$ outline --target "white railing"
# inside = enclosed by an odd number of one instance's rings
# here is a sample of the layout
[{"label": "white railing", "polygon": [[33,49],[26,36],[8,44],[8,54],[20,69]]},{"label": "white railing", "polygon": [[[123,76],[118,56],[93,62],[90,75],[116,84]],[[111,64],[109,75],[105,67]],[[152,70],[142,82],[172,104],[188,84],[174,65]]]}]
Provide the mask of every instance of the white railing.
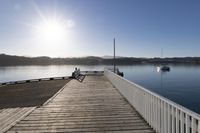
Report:
[{"label": "white railing", "polygon": [[105,69],[104,73],[105,75],[110,81],[120,92],[129,102],[140,114],[149,124],[156,132],[161,133],[200,133],[200,115],[178,104],[144,88],[119,76]]}]

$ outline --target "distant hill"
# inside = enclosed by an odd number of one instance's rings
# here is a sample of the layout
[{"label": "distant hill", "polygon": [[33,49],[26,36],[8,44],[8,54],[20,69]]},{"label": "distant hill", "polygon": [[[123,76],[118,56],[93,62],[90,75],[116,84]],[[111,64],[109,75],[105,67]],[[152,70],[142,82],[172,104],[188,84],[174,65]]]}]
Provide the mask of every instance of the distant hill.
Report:
[{"label": "distant hill", "polygon": [[[105,55],[101,57],[104,59],[112,59],[114,57],[109,55]],[[120,56],[116,56],[116,58],[125,58],[121,56]]]},{"label": "distant hill", "polygon": [[[0,54],[0,66],[8,66],[27,65],[65,65],[63,64],[72,65],[112,65],[113,63],[113,58],[109,57],[111,58],[96,57],[92,56],[80,58],[52,58],[44,56],[40,57],[35,57],[15,56],[3,54]],[[119,57],[121,58],[116,58],[116,64],[119,65],[124,65],[143,64],[158,64],[165,63],[172,64],[170,63],[177,64],[200,64],[200,57],[186,57],[162,58],[144,58],[124,57]]]}]

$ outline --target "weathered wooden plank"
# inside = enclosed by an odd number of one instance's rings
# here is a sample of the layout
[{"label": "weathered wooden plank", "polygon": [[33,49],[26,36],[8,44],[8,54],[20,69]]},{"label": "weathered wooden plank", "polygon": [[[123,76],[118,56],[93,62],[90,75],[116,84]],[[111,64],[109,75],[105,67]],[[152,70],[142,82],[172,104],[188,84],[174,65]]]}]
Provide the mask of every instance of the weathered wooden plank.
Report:
[{"label": "weathered wooden plank", "polygon": [[[17,132],[21,133],[24,131],[26,133],[28,133],[34,131],[34,133],[44,132],[42,133],[46,132],[50,133],[51,132],[66,132],[70,133],[74,132],[78,133],[76,132],[88,132],[86,133],[90,132],[88,133],[93,132],[100,132],[105,133],[109,131],[131,131],[129,130],[136,131],[138,133],[144,133],[144,131],[149,130],[153,130],[151,129],[142,127],[140,128],[126,128],[124,129],[123,127],[109,128],[83,128],[77,129],[79,128],[70,129],[66,129],[53,127],[48,129],[42,130],[37,129],[31,130],[17,130],[14,132],[16,133],[16,131],[19,131]],[[10,133],[9,131],[8,133]]]},{"label": "weathered wooden plank", "polygon": [[94,122],[94,121],[92,122],[88,121],[90,122],[83,121],[85,122],[78,122],[80,121],[72,122],[67,121],[60,123],[62,122],[58,123],[33,123],[35,124],[31,123],[21,123],[15,126],[15,128],[24,127],[29,127],[27,128],[36,127],[47,127],[51,126],[62,127],[66,128],[69,127],[74,127],[74,125],[76,125],[75,127],[80,127],[78,126],[83,127],[81,126],[88,127],[95,127],[93,126],[97,127],[102,126],[100,127],[105,126],[103,127],[110,126],[108,127],[115,126],[119,126],[117,127],[121,126],[125,127],[125,126],[129,127],[130,126],[143,126],[147,125],[147,124],[143,122],[145,121],[138,120],[134,121],[103,121],[105,122],[100,121]]},{"label": "weathered wooden plank", "polygon": [[105,121],[105,117],[104,119],[75,119],[67,120],[69,119],[55,120],[48,120],[32,121],[23,120],[19,123],[22,124],[34,124],[32,125],[37,124],[35,125],[39,124],[43,124],[56,123],[63,123],[70,122],[68,123],[75,122],[80,122],[85,124],[86,123],[96,123],[94,122],[99,123],[133,123],[140,122],[144,122],[144,120],[138,119],[114,119],[115,120],[111,119],[106,119]]},{"label": "weathered wooden plank", "polygon": [[[95,130],[95,128],[91,129],[90,131],[83,129],[61,129],[57,128],[59,129],[54,130],[56,129],[45,130],[41,130],[25,131],[20,131],[20,133],[42,133],[46,132],[51,133],[55,133],[56,131],[56,133],[60,132],[61,133],[65,132],[74,133],[80,133],[84,132],[91,133],[155,133],[155,132],[151,130],[153,129],[137,129],[121,130],[123,129],[119,130],[105,130],[107,129],[103,130],[98,130],[100,129]],[[6,133],[17,133],[14,131],[9,131]]]},{"label": "weathered wooden plank", "polygon": [[[101,116],[99,117],[104,116],[106,117],[107,116],[121,117],[119,116],[128,117],[132,117],[139,116],[138,114],[133,112],[132,114],[132,112],[128,113],[122,113],[114,112],[110,112],[102,113],[104,112],[99,113],[95,112],[65,112],[67,113],[63,112],[58,112],[54,113],[50,112],[52,113],[47,113],[43,115],[44,114],[31,114],[29,118],[33,118],[40,117],[38,118],[46,117],[50,118],[51,117],[64,117],[62,116],[69,117],[79,117],[83,116],[81,117],[89,116],[87,117],[91,116],[93,117],[97,116],[95,117]],[[75,115],[71,114],[73,113],[77,113]]]},{"label": "weathered wooden plank", "polygon": [[[145,129],[147,130],[136,130],[122,131],[108,131],[105,133],[153,133],[155,132],[149,129]],[[90,131],[90,133],[91,133],[91,132]]]},{"label": "weathered wooden plank", "polygon": [[40,124],[42,123],[36,124],[20,124],[20,123],[15,126],[14,128],[21,128],[19,127],[26,128],[37,128],[35,127],[40,128],[47,128],[51,126],[52,126],[56,127],[55,126],[59,128],[61,127],[66,128],[70,128],[87,127],[113,127],[111,126],[116,127],[114,126],[120,127],[120,126],[124,127],[128,127],[132,126],[130,127],[139,126],[145,126],[149,127],[148,126],[143,120],[142,122],[140,121],[130,123],[132,122],[117,122],[119,123],[114,122],[106,123],[102,123],[101,121],[96,123],[97,122],[80,122],[76,121],[78,122],[74,122],[60,123],[56,123]]},{"label": "weathered wooden plank", "polygon": [[[4,132],[6,131],[14,125],[19,121],[21,120],[32,111],[33,111],[35,107],[26,107],[24,108],[15,108],[3,109],[2,113],[1,111],[0,124],[0,132]],[[4,115],[2,118],[2,114]]]},{"label": "weathered wooden plank", "polygon": [[2,121],[6,118],[11,114],[15,113],[16,111],[20,109],[21,108],[9,108],[11,109],[7,109],[3,111],[0,115],[0,120]]},{"label": "weathered wooden plank", "polygon": [[143,124],[144,125],[134,125],[136,126],[129,124],[131,125],[125,125],[119,126],[121,125],[115,125],[115,126],[113,125],[111,126],[107,124],[103,125],[75,125],[75,124],[71,126],[64,126],[66,125],[60,126],[51,126],[37,127],[39,126],[33,127],[30,126],[26,127],[16,127],[18,126],[13,127],[13,130],[18,131],[27,131],[31,130],[29,131],[35,130],[37,133],[37,130],[44,130],[45,132],[45,130],[49,131],[47,130],[58,129],[63,129],[67,131],[69,130],[70,131],[99,131],[122,130],[136,130],[141,129],[139,130],[146,129],[150,129],[150,127]]},{"label": "weathered wooden plank", "polygon": [[67,117],[69,119],[98,119],[102,118],[103,119],[114,118],[118,119],[123,118],[135,119],[139,117],[139,118],[142,116],[130,114],[128,115],[122,115],[114,114],[116,115],[105,114],[107,115],[103,114],[104,115],[100,114],[67,114],[69,115],[64,115],[60,117],[51,117],[51,115],[48,116],[50,117],[27,117],[23,120],[30,120],[45,119],[49,119],[47,120],[54,119],[65,119]]},{"label": "weathered wooden plank", "polygon": [[1,127],[6,126],[8,124],[13,122],[14,121],[26,112],[28,110],[25,108],[24,108],[17,110],[17,111],[12,113],[12,116],[10,112],[9,114],[6,118],[2,119],[2,122],[0,124]]},{"label": "weathered wooden plank", "polygon": [[[130,130],[126,131],[128,130],[124,131],[120,130],[121,131],[94,131],[96,132],[92,131],[88,133],[155,133],[151,130],[147,129],[144,130]],[[63,132],[61,133],[65,132],[67,131],[65,131],[61,129],[62,130],[49,130],[48,133],[57,132]],[[42,130],[37,130],[37,133],[44,133],[44,131]],[[7,133],[17,133],[14,131],[10,131]],[[21,131],[19,132],[22,133],[27,133],[27,131]],[[30,133],[35,133],[35,131],[28,131]],[[71,132],[73,133],[72,130]],[[78,131],[81,132],[83,131]]]}]

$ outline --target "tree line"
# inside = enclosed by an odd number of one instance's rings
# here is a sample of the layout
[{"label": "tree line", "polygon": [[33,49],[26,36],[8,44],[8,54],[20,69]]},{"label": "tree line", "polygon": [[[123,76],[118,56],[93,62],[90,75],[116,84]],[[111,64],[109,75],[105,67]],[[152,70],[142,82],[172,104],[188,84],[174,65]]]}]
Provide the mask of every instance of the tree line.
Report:
[{"label": "tree line", "polygon": [[[27,65],[112,65],[113,63],[113,59],[111,58],[107,59],[99,57],[89,56],[91,57],[73,58],[52,58],[44,56],[40,57],[33,57],[17,56],[2,54],[0,54],[0,66],[8,66]],[[144,64],[189,64],[200,64],[200,57],[183,57],[163,58],[145,58],[125,57],[119,57],[121,58],[116,58],[116,64],[119,65],[125,65]]]}]

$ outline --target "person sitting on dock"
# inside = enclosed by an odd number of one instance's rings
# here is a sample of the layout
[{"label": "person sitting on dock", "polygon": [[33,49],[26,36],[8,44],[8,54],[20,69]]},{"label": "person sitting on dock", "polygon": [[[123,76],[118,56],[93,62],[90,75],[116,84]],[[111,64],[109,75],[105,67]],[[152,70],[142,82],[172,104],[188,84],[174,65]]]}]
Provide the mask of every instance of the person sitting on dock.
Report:
[{"label": "person sitting on dock", "polygon": [[75,68],[75,70],[72,74],[72,78],[76,79],[81,82],[82,82],[85,77],[85,75],[81,74],[80,69],[79,67],[79,69]]},{"label": "person sitting on dock", "polygon": [[80,74],[80,69],[75,68],[75,70],[72,74],[72,78],[77,78]]}]

